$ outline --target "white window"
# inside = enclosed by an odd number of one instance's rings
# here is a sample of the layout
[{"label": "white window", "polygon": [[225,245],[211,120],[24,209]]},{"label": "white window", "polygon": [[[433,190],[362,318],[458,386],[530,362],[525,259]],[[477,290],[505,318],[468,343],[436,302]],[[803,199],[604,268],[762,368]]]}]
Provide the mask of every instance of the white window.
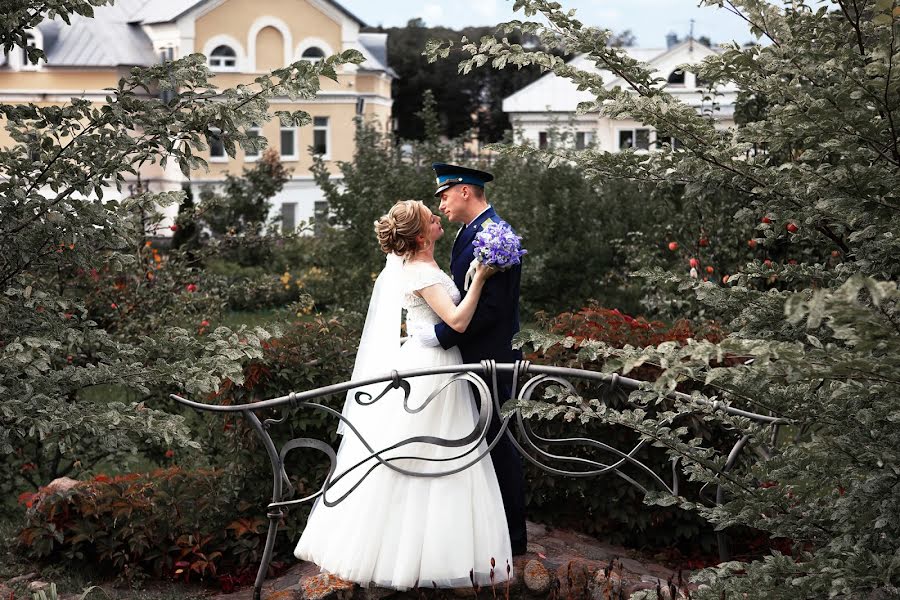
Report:
[{"label": "white window", "polygon": [[663,144],[668,144],[669,150],[674,151],[682,148],[684,146],[679,139],[673,136],[658,136],[656,144],[658,148],[663,148]]},{"label": "white window", "polygon": [[586,132],[580,131],[575,133],[575,146],[577,150],[585,149],[589,147],[593,144],[594,140],[594,132]]},{"label": "white window", "polygon": [[228,157],[221,139],[221,131],[216,128],[210,128],[208,138],[210,158],[210,162],[228,162]]},{"label": "white window", "polygon": [[314,117],[313,122],[313,153],[320,156],[324,159],[328,159],[330,154],[330,138],[329,117]]},{"label": "white window", "polygon": [[281,224],[282,232],[286,234],[293,233],[296,228],[296,203],[292,202],[286,202],[281,205]]},{"label": "white window", "polygon": [[[252,162],[258,159],[260,155],[260,150],[250,149],[249,148],[245,150],[245,161]],[[258,126],[253,126],[247,130],[248,137],[259,137],[261,134],[261,128]]]},{"label": "white window", "polygon": [[668,77],[668,84],[672,86],[685,86],[685,72],[679,69],[675,69]]},{"label": "white window", "polygon": [[315,64],[325,58],[325,52],[320,48],[316,46],[312,46],[304,50],[301,56],[301,60],[305,60]]},{"label": "white window", "polygon": [[293,127],[282,127],[280,130],[280,155],[283,160],[297,160],[297,129]]},{"label": "white window", "polygon": [[223,70],[236,68],[237,59],[237,55],[235,51],[232,47],[222,44],[213,49],[209,56],[208,61],[209,67],[215,70]]},{"label": "white window", "polygon": [[618,133],[618,146],[619,150],[631,149],[640,150],[649,150],[650,146],[650,129],[646,128],[636,128],[634,129],[620,129]]},{"label": "white window", "polygon": [[314,213],[313,217],[314,223],[314,234],[319,235],[325,232],[328,225],[329,206],[327,201],[323,200],[318,200],[314,202]]},{"label": "white window", "polygon": [[[41,62],[33,63],[28,60],[28,54],[24,48],[19,48],[18,51],[22,54],[21,63],[23,71],[36,71],[41,68]],[[28,48],[37,48],[37,39],[33,33],[26,33],[25,36],[26,41],[24,45]]]}]

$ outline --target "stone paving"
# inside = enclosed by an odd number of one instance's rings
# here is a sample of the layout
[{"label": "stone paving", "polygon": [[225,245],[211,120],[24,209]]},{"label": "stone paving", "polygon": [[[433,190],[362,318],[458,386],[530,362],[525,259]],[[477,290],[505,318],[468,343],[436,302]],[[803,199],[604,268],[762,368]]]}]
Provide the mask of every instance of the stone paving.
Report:
[{"label": "stone paving", "polygon": [[[634,559],[631,551],[573,531],[554,529],[528,522],[529,542],[527,555],[516,557],[514,567],[516,575],[509,588],[509,598],[565,600],[615,600],[629,598],[632,593],[642,590],[657,592],[661,598],[685,598],[685,586],[679,582],[688,578],[688,572],[679,574],[662,565]],[[393,600],[422,600],[426,595],[442,599],[475,597],[487,599],[506,598],[506,584],[498,584],[495,588],[444,590],[411,590],[404,592],[380,588],[363,588],[330,575],[320,573],[314,564],[301,562],[278,577],[266,581],[263,591],[263,600],[380,600],[389,597]],[[252,589],[246,588],[233,593],[214,596],[214,600],[252,600]]]}]

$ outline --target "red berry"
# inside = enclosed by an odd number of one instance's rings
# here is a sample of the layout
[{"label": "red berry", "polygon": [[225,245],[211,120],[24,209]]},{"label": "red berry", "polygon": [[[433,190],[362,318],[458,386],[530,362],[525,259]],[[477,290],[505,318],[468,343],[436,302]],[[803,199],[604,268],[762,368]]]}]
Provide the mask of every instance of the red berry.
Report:
[{"label": "red berry", "polygon": [[117,309],[118,307],[119,306],[115,303],[111,303],[110,307],[113,309]]},{"label": "red berry", "polygon": [[167,458],[171,458],[174,457],[175,452],[171,449],[168,449],[165,453],[165,457]]},{"label": "red berry", "polygon": [[834,250],[831,252],[831,256],[836,258],[840,256],[840,252],[838,250]]},{"label": "red berry", "polygon": [[706,272],[711,274],[712,273],[714,272],[714,268],[711,266],[707,266],[706,268]]},{"label": "red berry", "polygon": [[727,274],[722,277],[722,281],[723,283],[727,283],[729,280],[729,274],[728,276]]},{"label": "red berry", "polygon": [[705,238],[700,238],[699,243],[699,244],[701,247],[705,247],[709,245],[709,241],[708,239],[704,237]]},{"label": "red berry", "polygon": [[765,259],[763,262],[763,264],[767,266],[771,266],[772,265],[772,261],[769,259]]},{"label": "red berry", "polygon": [[675,251],[677,250],[679,246],[677,242],[673,241],[668,244],[668,249],[671,251]]},{"label": "red berry", "polygon": [[798,261],[794,259],[790,259],[787,264],[794,265],[798,264]]},{"label": "red berry", "polygon": [[761,220],[762,223],[768,224],[772,222],[771,218],[768,216],[764,216]]},{"label": "red berry", "polygon": [[209,321],[207,320],[202,320],[200,324],[202,327],[206,327],[209,326]]},{"label": "red berry", "polygon": [[698,268],[699,266],[699,260],[695,258],[691,258],[689,262],[691,268]]},{"label": "red berry", "polygon": [[749,239],[747,242],[748,246],[752,249],[754,249],[757,245],[757,241],[754,239]]},{"label": "red berry", "polygon": [[197,288],[196,284],[192,283],[190,283],[186,285],[186,290],[191,293],[196,292]]},{"label": "red berry", "polygon": [[799,228],[796,224],[792,223],[788,223],[786,226],[787,231],[791,233],[796,233],[799,229]]},{"label": "red berry", "polygon": [[170,226],[169,229],[174,232],[178,230],[178,225],[176,224],[174,224]]}]

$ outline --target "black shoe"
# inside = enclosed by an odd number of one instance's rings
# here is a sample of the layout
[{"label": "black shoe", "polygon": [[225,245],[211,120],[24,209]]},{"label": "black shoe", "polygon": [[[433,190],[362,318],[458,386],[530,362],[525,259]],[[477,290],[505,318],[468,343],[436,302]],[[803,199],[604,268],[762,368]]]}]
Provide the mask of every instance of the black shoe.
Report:
[{"label": "black shoe", "polygon": [[521,544],[512,544],[512,552],[513,556],[520,556],[525,554],[528,552],[527,547],[527,543]]}]

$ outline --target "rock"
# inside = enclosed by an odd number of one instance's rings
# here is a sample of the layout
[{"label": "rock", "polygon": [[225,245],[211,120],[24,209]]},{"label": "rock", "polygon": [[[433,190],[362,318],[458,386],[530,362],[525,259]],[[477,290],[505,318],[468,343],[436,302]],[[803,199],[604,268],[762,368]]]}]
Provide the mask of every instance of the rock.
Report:
[{"label": "rock", "polygon": [[302,595],[298,590],[292,589],[285,589],[271,592],[262,595],[268,600],[302,600]]},{"label": "rock", "polygon": [[63,477],[55,479],[41,489],[44,494],[50,494],[64,492],[69,490],[79,485],[82,482],[66,477]]},{"label": "rock", "polygon": [[397,593],[398,590],[371,585],[361,590],[359,597],[363,600],[381,600]]},{"label": "rock", "polygon": [[11,598],[15,598],[15,594],[14,590],[4,584],[0,583],[0,598],[6,599]]},{"label": "rock", "polygon": [[452,588],[452,592],[456,597],[463,598],[474,598],[477,594],[474,588],[470,587],[462,587],[460,588]]},{"label": "rock", "polygon": [[52,494],[69,491],[80,484],[82,482],[66,477],[55,479],[45,486],[40,487],[32,502],[31,506],[28,510],[30,514],[36,514],[31,511],[37,511],[44,498]]},{"label": "rock", "polygon": [[12,578],[6,581],[5,585],[10,586],[15,584],[29,581],[33,579],[37,578],[38,574],[35,572],[20,575]]},{"label": "rock", "polygon": [[38,592],[42,590],[45,590],[49,591],[50,583],[44,581],[37,580],[29,582],[28,587],[28,592]]},{"label": "rock", "polygon": [[527,543],[527,553],[532,554],[546,554],[547,550],[543,545],[532,542]]},{"label": "rock", "polygon": [[615,571],[611,572],[607,575],[604,569],[599,569],[594,575],[592,588],[592,597],[597,600],[617,597],[618,593],[622,586],[622,577]]},{"label": "rock", "polygon": [[344,580],[332,574],[323,573],[305,579],[301,584],[301,597],[305,600],[323,600],[327,598],[331,599],[348,600],[352,595],[355,588],[357,587],[355,583]]},{"label": "rock", "polygon": [[550,573],[540,561],[536,560],[530,560],[526,565],[523,572],[524,585],[530,592],[540,594],[546,593],[550,589],[551,579]]},{"label": "rock", "polygon": [[528,521],[526,521],[526,530],[528,539],[532,539],[542,537],[547,534],[547,528],[545,525]]}]

